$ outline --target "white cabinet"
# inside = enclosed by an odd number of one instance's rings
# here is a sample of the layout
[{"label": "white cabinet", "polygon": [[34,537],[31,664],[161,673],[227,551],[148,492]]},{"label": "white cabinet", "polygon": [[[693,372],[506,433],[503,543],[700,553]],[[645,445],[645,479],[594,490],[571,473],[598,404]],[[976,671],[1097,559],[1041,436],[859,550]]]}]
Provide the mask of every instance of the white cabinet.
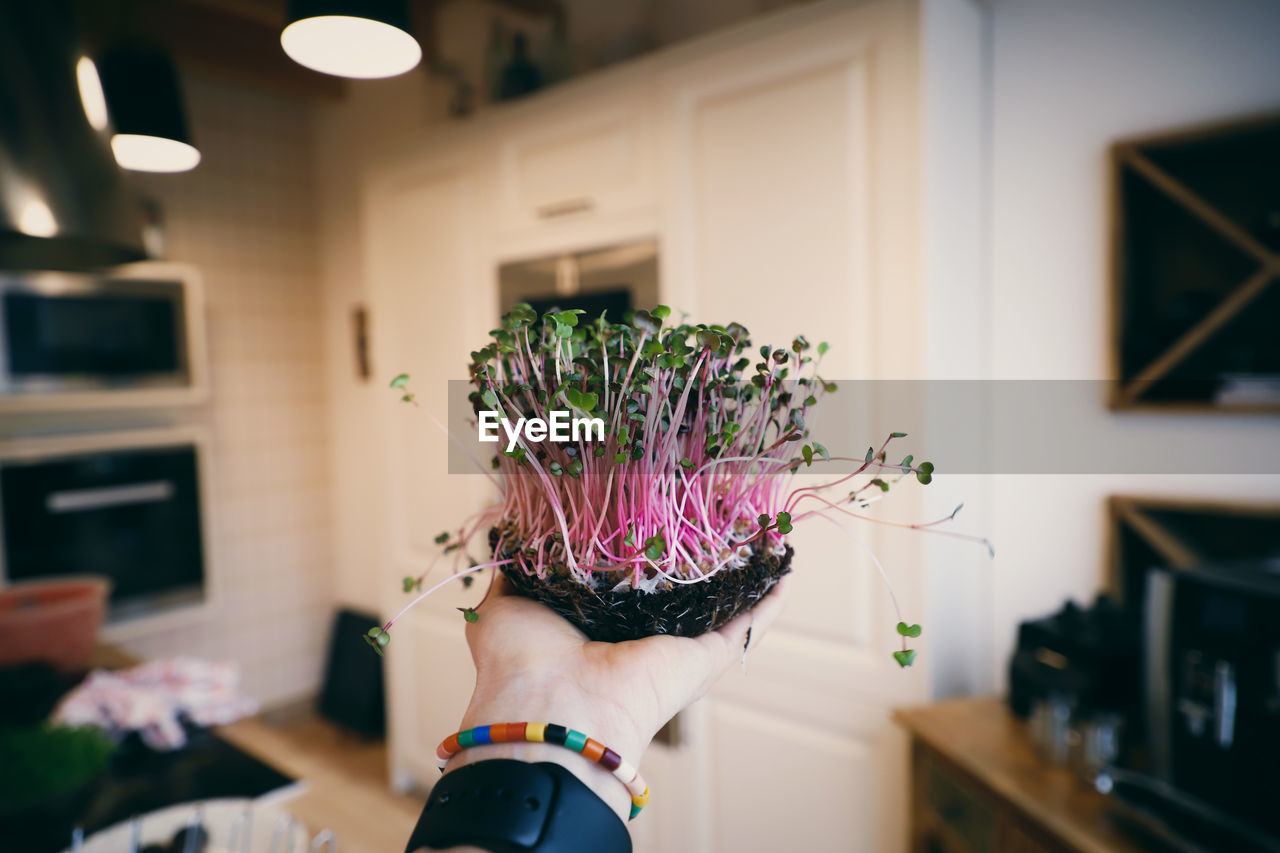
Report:
[{"label": "white cabinet", "polygon": [[[433,540],[438,531],[453,528],[485,499],[485,478],[448,474],[448,438],[432,421],[445,421],[447,383],[442,380],[464,377],[466,355],[490,327],[497,300],[487,283],[483,209],[488,191],[473,147],[446,146],[428,149],[373,173],[366,189],[364,225],[373,320],[374,359],[383,381],[400,372],[409,373],[418,407],[398,405],[391,390],[377,405],[378,434],[353,451],[366,457],[379,468],[382,528],[367,534],[378,538],[378,577],[385,616],[395,615],[411,598],[403,593],[400,578],[424,573],[440,550]],[[473,605],[478,596],[459,587],[446,589],[397,623],[387,655],[392,776],[397,786],[429,786],[437,775],[434,745],[457,725],[475,678],[463,637],[461,617],[452,606]],[[427,582],[445,577],[449,569],[442,560]]]},{"label": "white cabinet", "polygon": [[498,151],[500,174],[500,221],[503,232],[519,232],[550,224],[613,217],[653,207],[658,199],[655,185],[657,148],[655,143],[653,111],[647,87],[631,83],[603,96],[570,99],[535,111],[522,111],[504,122]]},{"label": "white cabinet", "polygon": [[[707,322],[742,322],[758,343],[787,343],[798,333],[833,343],[822,372],[833,380],[882,375],[886,365],[910,364],[918,343],[891,320],[902,301],[915,298],[919,285],[918,259],[898,246],[917,226],[919,180],[914,132],[918,113],[912,7],[902,2],[814,9],[811,18],[671,69],[661,78],[666,218],[664,300]],[[789,610],[749,662],[749,676],[732,672],[694,716],[695,750],[704,753],[688,765],[703,772],[688,832],[702,851],[798,849],[880,851],[902,846],[905,836],[905,788],[891,783],[902,778],[907,755],[889,728],[888,707],[919,701],[926,695],[919,670],[900,672],[890,656],[896,619],[870,559],[835,527],[816,519],[793,533],[796,576]],[[889,564],[900,598],[914,603],[919,570],[916,546],[852,521],[855,532],[883,557],[897,544]],[[851,434],[847,439],[859,449],[882,437]],[[760,800],[768,800],[770,820],[761,820]],[[902,510],[905,495],[895,495],[895,509]]]},{"label": "white cabinet", "polygon": [[[425,147],[381,164],[370,180],[366,213],[376,355],[381,371],[461,376],[467,358],[497,318],[496,264],[503,259],[587,248],[612,240],[658,236],[662,301],[705,322],[743,322],[760,342],[789,342],[796,333],[833,343],[824,370],[832,379],[918,375],[925,344],[909,322],[926,302],[923,251],[931,189],[923,164],[927,139],[947,139],[946,125],[925,126],[935,109],[922,95],[923,22],[935,5],[967,5],[968,0],[821,2],[775,15],[490,115]],[[891,659],[895,617],[866,553],[836,528],[817,522],[794,534],[796,576],[792,604],[767,641],[750,655],[750,676],[735,672],[684,720],[684,742],[677,750],[655,745],[644,760],[654,799],[632,832],[643,851],[892,850],[905,846],[906,747],[887,722],[890,707],[924,700],[928,665],[901,672]],[[472,683],[456,607],[479,597],[452,588],[416,616],[390,651],[392,748],[397,780],[428,785],[434,780],[434,744],[455,725]],[[485,498],[485,480],[445,474],[446,443],[425,417],[398,411],[386,416],[378,450],[386,473],[382,565],[388,608],[399,604],[399,577],[418,572],[435,550],[431,538]],[[889,568],[899,597],[919,613],[922,542],[908,534],[881,535],[863,526],[855,531]],[[425,410],[444,412],[444,388],[420,382],[416,389]],[[914,517],[911,495],[897,495],[893,507],[899,517]],[[874,438],[850,435],[859,448]]]}]

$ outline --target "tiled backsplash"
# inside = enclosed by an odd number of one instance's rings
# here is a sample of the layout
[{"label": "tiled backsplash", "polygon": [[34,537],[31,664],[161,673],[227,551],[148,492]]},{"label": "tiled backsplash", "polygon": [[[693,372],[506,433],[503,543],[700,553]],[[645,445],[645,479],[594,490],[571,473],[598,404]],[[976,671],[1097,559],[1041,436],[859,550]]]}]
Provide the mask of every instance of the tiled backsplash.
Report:
[{"label": "tiled backsplash", "polygon": [[306,103],[187,75],[185,81],[191,124],[204,159],[195,171],[174,175],[134,175],[135,185],[160,204],[166,227],[168,259],[194,264],[203,276],[206,297],[212,396],[209,402],[180,418],[209,430],[214,501],[209,514],[211,571],[217,602],[205,620],[128,641],[130,650],[149,656],[189,653],[241,661],[247,691],[265,704],[291,699],[317,688],[331,615],[330,477],[328,467],[322,331],[310,108]]}]

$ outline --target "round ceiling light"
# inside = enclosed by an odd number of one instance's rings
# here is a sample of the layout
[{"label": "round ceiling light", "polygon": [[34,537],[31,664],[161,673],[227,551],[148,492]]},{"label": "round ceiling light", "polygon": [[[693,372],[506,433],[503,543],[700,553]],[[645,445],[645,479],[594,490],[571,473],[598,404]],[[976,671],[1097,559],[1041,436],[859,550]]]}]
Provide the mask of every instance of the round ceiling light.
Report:
[{"label": "round ceiling light", "polygon": [[171,173],[190,170],[200,162],[201,157],[189,131],[177,72],[167,52],[159,45],[144,41],[124,41],[108,47],[98,59],[97,69],[111,122],[111,147],[117,163],[123,168],[134,171]]},{"label": "round ceiling light", "polygon": [[418,65],[422,56],[421,47],[408,31],[407,5],[403,0],[380,0],[376,2],[338,2],[334,0],[294,0],[290,5],[289,23],[281,33],[281,44],[287,55],[301,65],[327,74],[358,79],[386,78],[404,73]]},{"label": "round ceiling light", "polygon": [[201,157],[199,150],[186,142],[157,136],[117,133],[111,137],[111,147],[117,163],[124,169],[160,173],[173,173],[191,170],[199,164]]}]

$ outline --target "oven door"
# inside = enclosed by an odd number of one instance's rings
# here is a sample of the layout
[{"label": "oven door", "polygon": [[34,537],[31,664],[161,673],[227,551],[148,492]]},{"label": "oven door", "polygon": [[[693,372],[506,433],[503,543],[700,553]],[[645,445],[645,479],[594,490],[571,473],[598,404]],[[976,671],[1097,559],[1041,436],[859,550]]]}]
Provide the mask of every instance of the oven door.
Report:
[{"label": "oven door", "polygon": [[201,442],[196,436],[163,431],[156,433],[110,434],[62,439],[43,439],[0,446],[0,520],[3,545],[0,578],[10,582],[89,574],[109,577],[113,585],[108,618],[117,621],[205,601],[206,569],[201,478]]}]

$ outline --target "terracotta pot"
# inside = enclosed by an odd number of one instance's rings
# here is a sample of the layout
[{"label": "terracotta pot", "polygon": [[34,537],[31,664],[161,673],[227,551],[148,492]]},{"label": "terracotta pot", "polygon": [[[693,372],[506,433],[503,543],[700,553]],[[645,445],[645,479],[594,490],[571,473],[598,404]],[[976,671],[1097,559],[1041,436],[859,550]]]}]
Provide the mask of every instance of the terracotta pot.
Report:
[{"label": "terracotta pot", "polygon": [[86,669],[95,649],[111,586],[109,579],[95,576],[75,576],[41,581],[19,582],[0,591],[0,667],[32,662],[46,663],[64,672],[78,672]]}]

